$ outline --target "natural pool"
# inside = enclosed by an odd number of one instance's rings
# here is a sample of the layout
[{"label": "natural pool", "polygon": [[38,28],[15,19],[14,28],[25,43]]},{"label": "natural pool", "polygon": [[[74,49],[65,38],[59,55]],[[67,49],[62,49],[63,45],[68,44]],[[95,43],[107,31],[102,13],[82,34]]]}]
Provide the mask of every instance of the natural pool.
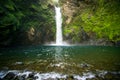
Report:
[{"label": "natural pool", "polygon": [[27,47],[19,47],[5,48],[1,48],[0,51],[0,78],[4,80],[119,80],[120,78],[120,47],[104,46],[29,46]]}]

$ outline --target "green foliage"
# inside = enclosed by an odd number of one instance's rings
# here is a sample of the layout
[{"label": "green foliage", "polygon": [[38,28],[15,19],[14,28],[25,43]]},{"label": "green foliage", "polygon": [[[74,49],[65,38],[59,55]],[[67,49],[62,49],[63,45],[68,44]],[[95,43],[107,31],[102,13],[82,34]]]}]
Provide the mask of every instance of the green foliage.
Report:
[{"label": "green foliage", "polygon": [[[35,30],[40,32],[42,34],[46,34],[47,36],[47,32],[50,31],[51,31],[51,35],[52,35],[56,32],[51,29],[53,29],[55,24],[54,25],[54,20],[53,16],[54,16],[52,8],[49,7],[49,5],[50,5],[48,0],[28,0],[30,1],[24,0],[1,0],[0,3],[0,32],[1,30],[0,35],[3,37],[0,40],[1,41],[7,41],[9,39],[10,39],[14,41],[14,40],[17,35],[18,38],[18,34],[20,34],[27,31],[32,27],[34,27]],[[46,30],[46,31],[42,29],[44,29],[45,28]],[[5,38],[5,37],[9,37],[6,39]],[[45,26],[46,27],[48,28],[46,29]],[[3,42],[0,43],[1,44]],[[11,36],[13,37],[10,37]]]},{"label": "green foliage", "polygon": [[[87,14],[89,13],[82,14],[82,18],[86,25],[86,28],[88,28],[94,32],[96,32],[98,36],[98,37],[103,38],[101,37],[108,38],[110,40],[111,40],[115,41],[120,39],[120,33],[119,35],[120,31],[120,25],[119,20],[120,22],[120,16],[119,18],[120,14],[120,11],[117,9],[120,9],[119,4],[117,1],[114,1],[108,2],[106,5],[103,0],[100,0],[100,3],[103,3],[98,5],[100,5],[99,7],[93,15]],[[92,29],[89,28],[92,27]],[[117,39],[115,38],[116,36],[117,38]]]},{"label": "green foliage", "polygon": [[[41,34],[37,37],[41,37],[42,41],[40,42],[43,42],[47,40],[54,40],[55,36],[55,22],[54,17],[55,13],[53,11],[53,6],[50,5],[52,1],[48,0],[7,0],[0,0],[0,36],[1,36],[0,40],[0,44],[1,44],[5,41],[10,41],[8,42],[15,41],[15,39],[21,39],[18,35],[22,33],[28,32],[31,29],[29,28],[34,28],[36,32],[37,35],[37,33]],[[72,20],[70,24],[66,25],[65,25],[63,33],[66,38],[66,39],[70,39],[74,42],[80,42],[81,40],[81,26],[86,31],[89,36],[91,32],[96,33],[96,38],[104,38],[111,41],[120,41],[120,0],[74,0],[75,4],[79,6],[80,4],[80,11],[77,9],[75,10],[78,10],[76,14],[72,17]],[[61,5],[66,1],[64,0],[62,0],[60,4]],[[81,3],[79,4],[77,1],[81,1]]]},{"label": "green foliage", "polygon": [[[72,19],[74,20],[66,27],[73,28],[75,27],[73,26],[77,26],[77,29],[76,27],[75,31],[74,30],[67,32],[70,34],[74,34],[73,31],[74,31],[76,33],[74,37],[80,35],[78,32],[80,31],[80,27],[81,25],[88,34],[88,35],[92,35],[88,33],[94,32],[92,33],[96,33],[96,38],[104,38],[111,41],[115,41],[115,42],[120,40],[120,5],[119,7],[120,3],[120,0],[90,0],[93,2],[89,4],[88,3],[89,7],[86,6],[86,8],[80,12],[78,12],[76,16]],[[65,34],[67,34],[66,32]],[[77,41],[77,38],[76,39]]]}]

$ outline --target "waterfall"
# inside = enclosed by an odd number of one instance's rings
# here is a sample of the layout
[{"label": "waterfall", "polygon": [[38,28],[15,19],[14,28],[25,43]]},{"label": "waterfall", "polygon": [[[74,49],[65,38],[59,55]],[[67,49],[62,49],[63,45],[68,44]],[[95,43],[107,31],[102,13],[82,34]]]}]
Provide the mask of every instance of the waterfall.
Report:
[{"label": "waterfall", "polygon": [[55,10],[56,14],[55,19],[56,17],[56,44],[58,45],[62,45],[63,43],[62,30],[62,16],[60,7],[56,6],[55,5]]}]

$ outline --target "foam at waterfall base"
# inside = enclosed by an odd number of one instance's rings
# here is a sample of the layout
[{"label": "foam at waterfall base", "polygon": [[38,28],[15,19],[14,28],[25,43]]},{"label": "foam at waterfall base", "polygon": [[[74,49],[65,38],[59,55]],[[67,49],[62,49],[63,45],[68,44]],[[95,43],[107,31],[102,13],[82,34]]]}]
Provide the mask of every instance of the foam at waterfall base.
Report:
[{"label": "foam at waterfall base", "polygon": [[64,41],[62,44],[57,44],[54,42],[52,42],[44,44],[46,46],[72,46],[70,44]]}]

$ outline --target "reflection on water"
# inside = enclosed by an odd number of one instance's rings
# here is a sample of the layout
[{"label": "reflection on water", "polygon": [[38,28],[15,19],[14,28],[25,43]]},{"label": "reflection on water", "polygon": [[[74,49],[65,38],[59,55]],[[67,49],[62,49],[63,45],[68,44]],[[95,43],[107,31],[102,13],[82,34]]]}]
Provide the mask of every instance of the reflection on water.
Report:
[{"label": "reflection on water", "polygon": [[62,48],[58,46],[59,47],[55,47],[55,52],[56,50],[55,55],[55,61],[60,62],[63,60],[63,55],[61,55],[62,51]]},{"label": "reflection on water", "polygon": [[[76,79],[80,79],[84,80],[91,77],[92,78],[97,76],[94,75],[98,75],[98,78],[100,78],[103,76],[108,78],[110,76],[114,76],[111,78],[120,78],[120,77],[118,77],[120,74],[120,56],[119,51],[120,53],[120,47],[99,46],[32,46],[28,47],[24,47],[0,49],[0,77],[7,74],[9,71],[10,70],[18,70],[18,73],[24,74],[26,72],[30,71],[37,72],[33,74],[36,75],[40,78],[42,79],[46,78],[41,76],[51,76],[59,78],[60,76],[62,79],[63,75],[65,79],[70,77]],[[41,72],[42,73],[37,73],[39,72]],[[72,76],[72,77],[70,76],[71,74]]]}]

